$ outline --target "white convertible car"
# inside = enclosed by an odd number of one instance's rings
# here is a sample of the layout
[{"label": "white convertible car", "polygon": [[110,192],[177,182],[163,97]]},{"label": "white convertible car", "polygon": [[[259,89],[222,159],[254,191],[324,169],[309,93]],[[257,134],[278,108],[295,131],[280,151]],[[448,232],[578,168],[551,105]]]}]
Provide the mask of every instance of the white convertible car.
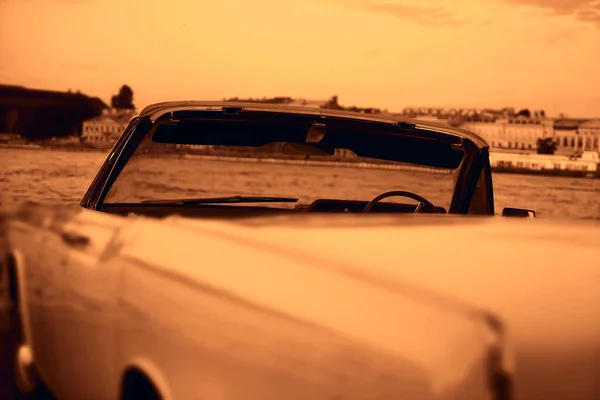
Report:
[{"label": "white convertible car", "polygon": [[[493,191],[486,143],[473,134],[452,128],[378,116],[296,108],[222,103],[164,103],[147,108],[134,118],[115,146],[77,209],[24,207],[8,223],[9,254],[5,263],[13,309],[12,320],[15,354],[14,378],[19,395],[52,395],[60,399],[224,399],[346,399],[590,400],[599,398],[600,346],[600,227],[590,222],[565,223],[531,219],[494,217]],[[382,201],[391,196],[409,197],[417,204]],[[529,216],[529,210],[505,209],[504,215]]]}]

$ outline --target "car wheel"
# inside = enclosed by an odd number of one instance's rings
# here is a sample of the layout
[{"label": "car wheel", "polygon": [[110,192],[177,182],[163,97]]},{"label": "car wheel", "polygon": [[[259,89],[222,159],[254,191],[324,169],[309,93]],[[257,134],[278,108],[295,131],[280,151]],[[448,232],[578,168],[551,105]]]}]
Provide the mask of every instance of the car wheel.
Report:
[{"label": "car wheel", "polygon": [[124,377],[121,400],[162,400],[162,397],[151,381],[145,374],[138,370],[132,368]]}]

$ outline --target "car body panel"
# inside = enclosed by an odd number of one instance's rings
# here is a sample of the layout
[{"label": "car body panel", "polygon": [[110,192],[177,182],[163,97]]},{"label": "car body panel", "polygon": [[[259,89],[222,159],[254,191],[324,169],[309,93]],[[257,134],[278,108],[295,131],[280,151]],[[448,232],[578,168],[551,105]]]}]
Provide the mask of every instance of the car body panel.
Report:
[{"label": "car body panel", "polygon": [[[274,399],[290,393],[311,398],[337,395],[352,399],[406,396],[423,399],[488,398],[488,350],[497,338],[478,308],[463,304],[458,307],[424,301],[416,296],[402,294],[329,268],[324,260],[297,259],[259,246],[243,244],[237,239],[215,235],[213,231],[204,232],[178,225],[178,221],[119,217],[85,211],[68,218],[61,228],[72,233],[85,223],[85,232],[99,247],[90,246],[90,254],[82,255],[71,248],[67,270],[70,277],[63,286],[65,303],[59,317],[61,328],[57,343],[44,341],[44,331],[34,329],[33,356],[45,352],[62,350],[55,361],[69,378],[47,382],[63,399],[88,398],[114,398],[124,371],[131,365],[153,365],[175,400],[201,397]],[[33,255],[42,250],[11,234],[12,247]],[[98,247],[104,248],[105,258],[99,257]],[[216,223],[216,229],[233,228]],[[365,264],[364,270],[378,271]]]},{"label": "car body panel", "polygon": [[[24,244],[15,249],[17,263],[24,268],[17,268],[20,301],[18,305],[23,319],[25,339],[35,348],[40,349],[36,354],[36,358],[39,362],[39,372],[45,376],[49,382],[58,382],[61,378],[60,368],[54,363],[58,355],[57,348],[61,343],[61,338],[57,336],[59,326],[55,323],[60,317],[60,306],[63,300],[64,266],[68,257],[68,253],[56,245],[60,242],[59,235],[49,217],[38,220],[39,225],[31,225],[17,221],[11,222],[9,240]],[[38,334],[43,331],[43,335]]]},{"label": "car body panel", "polygon": [[[393,217],[365,220],[364,225],[357,221],[335,224],[336,218],[306,217],[302,222],[282,217],[277,221],[257,223],[247,229],[229,229],[224,225],[208,225],[198,221],[179,219],[176,223],[214,235],[234,236],[239,242],[268,248],[270,252],[285,254],[288,258],[319,259],[322,264],[332,265],[355,273],[368,264],[370,273],[377,272],[386,285],[398,285],[399,290],[414,293],[415,288],[428,288],[434,293],[452,294],[474,306],[490,309],[502,317],[514,345],[516,398],[573,399],[593,399],[600,396],[600,271],[597,261],[600,257],[600,226],[594,221],[550,221],[526,219],[437,216],[413,216]],[[341,221],[348,217],[337,217]]]},{"label": "car body panel", "polygon": [[[264,379],[275,376],[310,393],[311,382],[322,390],[324,372],[285,378],[264,365],[277,359],[301,362],[344,376],[400,372],[415,379],[401,381],[404,388],[429,398],[453,398],[450,393],[483,388],[483,350],[492,337],[481,317],[486,310],[501,316],[516,358],[504,366],[515,373],[516,398],[593,399],[600,393],[596,378],[600,368],[600,273],[595,262],[574,263],[574,261],[600,259],[600,227],[593,221],[550,221],[525,219],[452,216],[326,215],[308,214],[223,221],[170,217],[162,220],[138,217],[118,217],[94,211],[76,211],[65,228],[77,225],[91,237],[104,237],[103,251],[94,251],[96,258],[89,264],[69,264],[69,268],[104,270],[98,282],[85,280],[86,294],[78,300],[83,311],[85,298],[95,298],[95,317],[82,312],[80,326],[64,324],[64,332],[78,332],[102,321],[113,327],[112,344],[93,335],[71,348],[73,359],[83,356],[97,369],[111,357],[92,360],[83,342],[114,354],[113,370],[106,373],[107,391],[113,393],[123,371],[131,365],[149,365],[173,398],[188,398],[182,388],[191,393],[237,398],[242,394],[231,389],[224,371],[236,371],[242,376]],[[9,243],[31,261],[47,249],[21,233],[26,222],[14,221]],[[32,321],[33,330],[43,336],[34,341],[34,354],[51,354],[57,341],[46,341],[39,321]],[[279,388],[262,386],[254,381],[246,383],[263,396],[280,396]],[[362,386],[327,386],[331,394],[360,393]],[[211,374],[210,385],[193,386],[202,374]],[[358,364],[351,368],[340,354],[355,354]],[[80,380],[92,379],[86,369],[80,370]],[[418,343],[427,343],[428,352],[416,351]],[[377,361],[377,368],[371,368],[361,357]],[[468,257],[460,247],[469,242]],[[105,227],[102,235],[94,234],[99,226]],[[227,348],[238,348],[232,356]],[[27,294],[36,287],[26,286]],[[49,230],[37,224],[38,231]]]},{"label": "car body panel", "polygon": [[[64,232],[68,232],[74,240],[61,243],[63,247],[69,254],[69,258],[64,267],[64,276],[69,277],[63,284],[63,300],[60,317],[57,321],[61,337],[68,338],[60,342],[58,359],[68,360],[68,362],[60,363],[63,379],[57,394],[61,398],[89,398],[91,393],[96,398],[116,398],[118,394],[119,377],[115,377],[114,362],[114,334],[120,290],[120,279],[123,263],[113,261],[115,252],[122,244],[123,237],[119,235],[119,228],[124,223],[122,219],[83,212],[69,219],[63,226]],[[63,378],[68,377],[79,384],[75,385]],[[90,358],[89,349],[94,349],[94,356]]]}]

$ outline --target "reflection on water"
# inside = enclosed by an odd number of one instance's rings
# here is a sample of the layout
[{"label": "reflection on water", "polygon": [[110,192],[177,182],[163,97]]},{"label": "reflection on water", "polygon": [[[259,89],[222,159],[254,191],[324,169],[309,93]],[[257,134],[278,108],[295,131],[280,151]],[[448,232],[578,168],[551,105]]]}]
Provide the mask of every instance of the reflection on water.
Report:
[{"label": "reflection on water", "polygon": [[[54,203],[78,203],[106,157],[106,153],[0,149],[0,208],[11,208],[26,202],[47,204]],[[496,212],[501,212],[503,207],[509,206],[536,209],[538,216],[600,219],[600,179],[531,176],[506,174],[494,174]],[[307,167],[288,165],[277,173],[270,182],[272,192],[281,195],[295,195],[297,186],[305,184],[314,185],[321,177],[323,186],[319,189],[318,194],[324,193],[329,197],[356,198],[368,197],[392,189],[404,189],[401,182],[392,182],[381,178],[378,174],[393,175],[392,171],[364,170],[343,167],[335,168]],[[239,189],[241,180],[247,183],[253,181],[253,164],[247,163],[211,162],[210,172],[220,178],[209,180],[224,185],[222,190],[230,194],[229,190]],[[438,183],[428,180],[427,185],[415,186],[418,182],[413,179],[412,188],[418,193],[428,196],[433,200],[445,197],[443,193],[447,183],[443,178]],[[159,184],[170,186],[174,184],[174,180],[166,179]],[[218,188],[212,187],[211,197]],[[297,174],[299,167],[304,174]],[[208,182],[199,177],[199,182]],[[449,175],[439,177],[451,179]]]}]

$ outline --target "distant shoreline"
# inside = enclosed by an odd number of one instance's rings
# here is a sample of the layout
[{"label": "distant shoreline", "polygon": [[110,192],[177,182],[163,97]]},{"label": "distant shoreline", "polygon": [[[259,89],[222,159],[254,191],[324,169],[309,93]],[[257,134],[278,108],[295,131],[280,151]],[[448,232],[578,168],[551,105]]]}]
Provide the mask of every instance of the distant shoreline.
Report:
[{"label": "distant shoreline", "polygon": [[[187,153],[189,154],[182,154],[172,153],[171,156],[181,156],[192,159],[204,160],[258,163],[302,165],[328,165],[366,169],[397,170],[414,170],[418,171],[431,170],[431,172],[444,173],[449,173],[440,171],[440,170],[402,165],[398,165],[390,163],[377,163],[335,160],[328,161],[291,159],[274,157],[262,158],[243,156],[233,156]],[[588,173],[581,171],[576,171],[564,170],[560,171],[546,170],[541,171],[524,168],[492,166],[492,172],[499,174],[507,174],[530,175],[553,177],[565,177],[591,179],[600,179],[600,173]],[[27,150],[50,151],[82,152],[101,153],[107,153],[112,149],[108,148],[54,146],[27,144],[9,144],[1,143],[0,149]]]},{"label": "distant shoreline", "polygon": [[56,151],[86,152],[109,152],[111,148],[104,148],[82,147],[54,146],[41,145],[29,144],[12,144],[0,143],[0,149],[28,150]]},{"label": "distant shoreline", "polygon": [[334,160],[309,160],[288,158],[266,157],[261,158],[253,157],[228,156],[220,155],[201,154],[203,155],[182,155],[186,158],[199,160],[218,161],[230,161],[252,163],[281,164],[290,165],[329,166],[365,169],[392,170],[423,172],[431,172],[441,174],[452,174],[451,170],[440,169],[407,165],[403,165],[381,162],[348,161]]}]

